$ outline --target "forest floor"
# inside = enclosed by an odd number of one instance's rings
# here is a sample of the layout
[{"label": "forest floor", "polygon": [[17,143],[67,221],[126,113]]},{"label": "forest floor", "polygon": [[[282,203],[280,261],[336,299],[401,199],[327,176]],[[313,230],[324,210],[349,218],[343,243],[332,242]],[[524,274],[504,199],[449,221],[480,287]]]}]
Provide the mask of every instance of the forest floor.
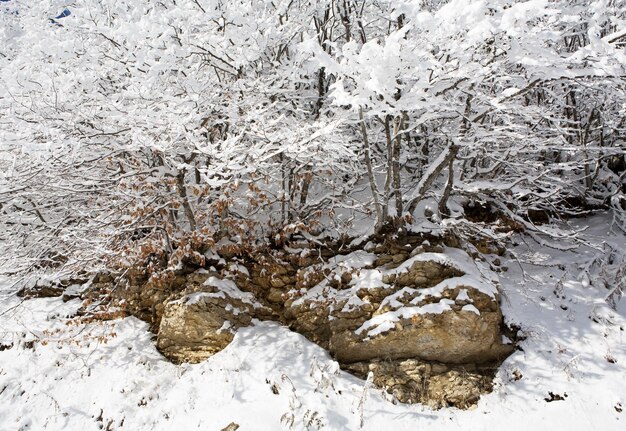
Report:
[{"label": "forest floor", "polygon": [[626,248],[626,236],[610,231],[610,220],[606,215],[574,220],[573,225],[589,228],[580,235],[594,247],[582,246],[570,251],[559,251],[520,235],[518,243],[501,261],[509,270],[501,273],[504,321],[520,326],[525,338],[497,372],[493,393],[483,396],[475,408],[463,411],[451,407],[435,411],[421,405],[404,405],[392,402],[390,395],[339,369],[338,364],[321,348],[277,323],[264,322],[239,330],[229,347],[198,365],[174,365],[162,357],[146,324],[133,317],[104,322],[80,323],[70,319],[81,305],[77,299],[65,303],[59,298],[20,300],[11,288],[12,279],[0,279],[0,431],[27,430],[221,430],[234,422],[242,430],[318,429],[339,430],[484,430],[488,429],[525,430],[626,430],[626,298],[613,310],[603,301],[608,291],[597,283],[593,271],[585,272],[586,264],[601,255],[605,242],[622,251]]}]

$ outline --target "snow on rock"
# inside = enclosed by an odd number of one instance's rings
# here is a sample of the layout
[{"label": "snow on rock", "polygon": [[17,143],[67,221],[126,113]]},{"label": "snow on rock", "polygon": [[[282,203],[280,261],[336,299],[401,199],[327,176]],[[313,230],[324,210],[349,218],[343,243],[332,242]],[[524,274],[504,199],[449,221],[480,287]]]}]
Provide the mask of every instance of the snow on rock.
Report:
[{"label": "snow on rock", "polygon": [[328,263],[332,265],[333,264],[340,264],[351,268],[358,269],[373,265],[376,260],[378,256],[376,254],[361,250],[358,250],[353,252],[346,255],[338,255],[330,259]]},{"label": "snow on rock", "polygon": [[464,251],[448,248],[440,252],[423,252],[411,257],[394,256],[388,259],[377,258],[375,262],[390,262],[391,268],[387,265],[374,268],[354,269],[347,285],[336,288],[326,278],[298,298],[286,304],[286,317],[292,322],[291,327],[328,349],[342,364],[383,358],[400,359],[413,358],[450,363],[488,362],[504,358],[511,350],[511,346],[501,344],[501,317],[496,275],[487,269],[480,268]]},{"label": "snow on rock", "polygon": [[471,300],[467,292],[467,289],[460,289],[460,290],[456,298],[457,301],[471,301]]},{"label": "snow on rock", "polygon": [[157,338],[157,346],[165,356],[176,362],[188,362],[195,363],[200,362],[222,350],[232,341],[233,335],[237,329],[251,324],[253,317],[266,317],[271,311],[259,304],[251,293],[241,291],[233,281],[210,276],[205,282],[203,286],[219,289],[215,292],[194,292],[186,295],[179,299],[166,303],[163,316],[160,322]]},{"label": "snow on rock", "polygon": [[376,336],[395,328],[397,322],[401,319],[411,319],[413,316],[427,314],[440,314],[444,312],[452,310],[450,306],[455,301],[447,299],[442,299],[441,301],[420,306],[414,307],[402,307],[397,310],[392,311],[377,315],[367,321],[354,332],[359,335],[366,332],[368,338]]},{"label": "snow on rock", "polygon": [[472,312],[478,315],[480,315],[480,311],[473,305],[472,304],[468,304],[464,306],[463,306],[461,310],[463,311],[467,311]]},{"label": "snow on rock", "polygon": [[377,315],[365,320],[334,319],[330,323],[331,334],[329,346],[330,350],[340,362],[348,363],[382,358],[399,359],[415,358],[452,364],[471,363],[482,363],[504,359],[511,351],[511,346],[501,344],[501,323],[502,317],[499,311],[479,312],[477,308],[470,309],[458,307],[458,312],[454,300],[445,298],[440,301],[419,306],[407,306]]},{"label": "snow on rock", "polygon": [[[446,312],[470,311],[480,315],[480,311],[476,306],[452,307],[454,305],[460,305],[464,302],[475,302],[483,310],[499,313],[498,302],[499,298],[496,284],[497,276],[489,270],[480,270],[467,253],[458,249],[448,248],[442,253],[424,252],[411,257],[396,268],[384,272],[382,279],[399,286],[413,285],[417,288],[404,287],[390,294],[383,299],[376,314],[360,326],[355,332],[358,335],[364,334],[367,339],[394,329],[401,329],[402,325],[397,324],[402,320],[413,319],[414,316],[428,314],[438,314]],[[493,328],[498,331],[499,327]],[[433,287],[423,287],[429,285]]]},{"label": "snow on rock", "polygon": [[251,293],[241,291],[232,280],[218,278],[214,276],[209,276],[203,285],[206,286],[217,288],[217,292],[196,292],[187,295],[180,300],[187,305],[192,305],[201,301],[206,298],[219,298],[224,299],[228,298],[246,303],[256,308],[261,307],[261,306]]}]

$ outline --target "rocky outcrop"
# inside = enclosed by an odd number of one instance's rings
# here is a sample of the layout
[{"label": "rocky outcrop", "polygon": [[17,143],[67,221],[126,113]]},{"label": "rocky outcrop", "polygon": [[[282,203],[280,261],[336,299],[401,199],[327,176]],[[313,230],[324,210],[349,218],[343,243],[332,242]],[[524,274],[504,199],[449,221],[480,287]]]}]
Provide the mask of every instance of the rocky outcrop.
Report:
[{"label": "rocky outcrop", "polygon": [[[285,314],[292,320],[292,327],[328,349],[339,362],[348,363],[377,359],[405,359],[410,358],[454,364],[491,362],[507,356],[512,347],[501,343],[501,316],[497,288],[476,270],[467,274],[452,263],[440,263],[445,254],[423,254],[392,270],[387,271],[378,269],[362,271],[353,288],[353,295],[333,291],[328,287],[326,298],[346,298],[330,302],[315,296],[301,298],[289,304]],[[460,254],[466,268],[472,269],[473,264],[467,255]],[[367,282],[374,284],[369,289]]]},{"label": "rocky outcrop", "polygon": [[227,311],[226,303],[220,298],[206,297],[196,300],[186,297],[180,300],[170,302],[166,305],[164,315],[160,323],[157,339],[157,347],[164,355],[174,362],[179,363],[185,362],[194,363],[201,362],[226,347],[233,340],[233,328],[250,325],[251,318],[245,314],[239,316]]},{"label": "rocky outcrop", "polygon": [[[361,377],[373,373],[375,385],[385,389],[402,402],[420,402],[436,407],[453,405],[464,408],[476,402],[481,394],[490,390],[493,366],[512,352],[513,346],[502,343],[502,322],[496,276],[486,267],[479,270],[473,259],[462,250],[425,243],[417,248],[398,247],[391,253],[379,253],[380,246],[347,254],[313,258],[305,254],[263,257],[259,260],[228,262],[216,269],[180,274],[172,273],[162,280],[144,280],[145,289],[134,288],[131,282],[127,287],[127,305],[136,309],[136,315],[147,314],[156,328],[158,349],[173,362],[201,362],[230,344],[237,329],[252,324],[254,318],[280,321],[329,351],[345,369]],[[134,282],[141,284],[142,274],[134,274]]]},{"label": "rocky outcrop", "polygon": [[285,316],[290,319],[292,328],[324,347],[347,369],[362,377],[372,371],[375,385],[386,389],[402,402],[421,402],[436,407],[453,405],[464,408],[476,402],[481,394],[490,391],[492,378],[491,369],[513,351],[513,345],[502,343],[502,315],[500,310],[496,276],[486,268],[480,270],[469,256],[459,250],[448,249],[443,253],[419,253],[399,264],[390,259],[383,267],[354,269],[351,283],[338,290],[328,283],[323,282],[303,295],[286,304]]}]

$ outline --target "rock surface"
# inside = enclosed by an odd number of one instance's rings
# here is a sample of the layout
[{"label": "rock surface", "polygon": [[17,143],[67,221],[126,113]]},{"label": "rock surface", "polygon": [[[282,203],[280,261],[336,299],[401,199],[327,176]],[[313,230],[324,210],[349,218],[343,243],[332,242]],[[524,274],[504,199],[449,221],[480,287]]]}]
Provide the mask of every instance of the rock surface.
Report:
[{"label": "rock surface", "polygon": [[[455,266],[430,260],[418,260],[397,271],[378,272],[383,283],[375,283],[372,288],[355,285],[355,296],[335,302],[330,302],[312,298],[292,302],[285,313],[292,321],[292,328],[327,348],[339,362],[348,363],[377,359],[406,359],[411,358],[455,364],[491,362],[507,357],[513,347],[501,343],[501,327],[502,319],[496,287],[488,279],[476,279],[481,276],[474,274],[470,277]],[[341,298],[342,294],[329,292],[326,296],[330,298]],[[376,274],[368,274],[365,279],[374,281]]]},{"label": "rock surface", "polygon": [[271,315],[271,311],[256,302],[252,296],[238,290],[232,281],[210,278],[214,284],[214,289],[187,294],[180,299],[171,301],[165,304],[163,315],[161,319],[157,336],[157,347],[164,355],[174,362],[179,363],[185,362],[196,363],[201,362],[226,347],[232,340],[236,329],[250,325],[253,317],[266,318]]},{"label": "rock surface", "polygon": [[492,386],[493,370],[489,367],[478,368],[472,364],[451,366],[447,364],[410,359],[399,361],[384,361],[378,360],[348,364],[345,369],[364,379],[368,373],[372,372],[374,385],[384,389],[400,402],[407,403],[423,403],[435,409],[448,406],[455,406],[459,408],[465,408],[469,407],[477,402],[481,394],[491,392]]},{"label": "rock surface", "polygon": [[[316,259],[309,257],[264,258],[258,261],[226,264],[222,270],[170,275],[159,283],[143,280],[148,289],[131,288],[128,303],[134,306],[137,314],[147,315],[157,327],[157,344],[160,351],[173,362],[200,362],[223,349],[231,342],[237,329],[251,324],[254,318],[280,321],[329,351],[345,369],[361,377],[373,372],[375,385],[385,389],[402,402],[420,402],[436,407],[451,405],[465,408],[476,402],[481,394],[490,391],[492,376],[488,370],[511,353],[513,346],[502,344],[502,317],[495,274],[484,268],[480,270],[465,251],[426,245],[410,249],[402,248],[391,255],[362,251]],[[142,281],[141,274],[134,274],[135,281]]]},{"label": "rock surface", "polygon": [[[452,405],[465,409],[478,401],[480,394],[491,391],[492,368],[514,350],[512,345],[502,343],[502,322],[496,278],[487,271],[481,272],[471,258],[463,252],[447,250],[456,258],[446,262],[447,254],[419,253],[403,262],[377,258],[376,264],[383,263],[383,267],[355,271],[353,284],[338,290],[330,283],[321,283],[320,295],[306,293],[301,297],[286,304],[285,316],[291,321],[291,327],[327,349],[347,369],[364,378],[371,371],[374,375],[374,385],[385,389],[402,402],[422,402],[436,408]],[[489,371],[474,372],[477,368],[482,367]]]},{"label": "rock surface", "polygon": [[[178,363],[185,362],[196,363],[204,360],[223,349],[232,341],[231,319],[238,317],[226,311],[225,304],[215,298],[207,298],[192,304],[181,300],[171,302],[166,305],[164,315],[160,323],[157,340],[157,346],[164,355],[174,362]],[[246,324],[250,323],[248,316],[248,321],[242,321]]]},{"label": "rock surface", "polygon": [[337,330],[342,324],[335,320],[331,324],[331,333],[329,349],[338,361],[347,363],[380,358],[393,359],[417,358],[425,360],[456,364],[488,362],[504,358],[511,352],[510,348],[501,344],[500,326],[502,318],[499,312],[484,312],[479,315],[471,311],[460,310],[414,316],[410,319],[403,319],[395,324],[394,328],[384,333],[368,339],[355,333],[350,327]]}]

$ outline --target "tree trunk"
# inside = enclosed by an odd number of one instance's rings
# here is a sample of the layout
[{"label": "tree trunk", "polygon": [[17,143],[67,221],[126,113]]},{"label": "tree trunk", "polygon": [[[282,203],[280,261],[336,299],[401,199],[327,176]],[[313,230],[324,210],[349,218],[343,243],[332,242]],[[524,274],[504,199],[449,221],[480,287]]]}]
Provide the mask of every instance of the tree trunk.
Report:
[{"label": "tree trunk", "polygon": [[378,188],[373,170],[371,158],[370,146],[362,109],[360,106],[359,111],[359,115],[361,131],[363,136],[363,140],[364,146],[367,172],[377,216],[376,231],[384,224],[384,217],[381,205],[380,205]]},{"label": "tree trunk", "polygon": [[185,169],[181,169],[178,173],[176,177],[176,181],[178,193],[181,199],[185,215],[189,223],[191,231],[195,231],[197,227],[195,217],[187,196],[186,187],[184,181],[185,173]]},{"label": "tree trunk", "polygon": [[438,205],[438,208],[441,215],[445,216],[449,216],[449,210],[447,206],[447,202],[450,196],[453,187],[454,177],[454,157],[450,157],[448,163],[448,179],[443,193]]},{"label": "tree trunk", "polygon": [[392,157],[392,163],[394,195],[395,199],[396,217],[401,218],[403,214],[403,198],[401,188],[400,165],[400,154],[402,138],[402,132],[404,127],[406,114],[402,114],[397,121],[394,133]]}]

